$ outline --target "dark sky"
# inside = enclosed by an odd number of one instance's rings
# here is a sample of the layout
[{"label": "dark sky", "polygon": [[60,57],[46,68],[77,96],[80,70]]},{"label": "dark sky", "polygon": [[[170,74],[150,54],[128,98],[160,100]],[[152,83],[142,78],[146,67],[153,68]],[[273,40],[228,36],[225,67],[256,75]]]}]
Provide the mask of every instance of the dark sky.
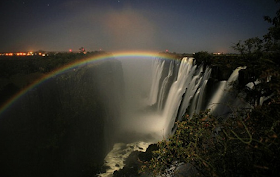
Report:
[{"label": "dark sky", "polygon": [[173,52],[184,52],[188,53],[200,51],[217,52],[233,52],[231,46],[241,40],[257,36],[262,37],[267,31],[270,24],[263,20],[264,15],[274,16],[279,5],[272,0],[1,0],[0,5],[0,52],[31,51],[41,50],[50,51],[67,51],[71,49],[74,51],[84,46],[87,51],[92,51],[101,49],[106,51],[127,50],[144,50],[163,51],[166,49]]}]

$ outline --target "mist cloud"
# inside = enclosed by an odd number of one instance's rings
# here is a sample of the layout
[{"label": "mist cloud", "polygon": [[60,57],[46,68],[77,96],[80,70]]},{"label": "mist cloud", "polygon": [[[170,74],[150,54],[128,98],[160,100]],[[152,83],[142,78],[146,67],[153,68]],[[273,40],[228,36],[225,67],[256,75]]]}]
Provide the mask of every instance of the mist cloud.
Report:
[{"label": "mist cloud", "polygon": [[131,9],[126,9],[122,11],[112,11],[104,15],[104,20],[102,20],[102,25],[104,25],[104,31],[108,36],[110,38],[110,42],[113,48],[117,49],[137,49],[141,48],[148,49],[156,46],[156,37],[157,29],[155,25],[146,18],[140,13]]}]

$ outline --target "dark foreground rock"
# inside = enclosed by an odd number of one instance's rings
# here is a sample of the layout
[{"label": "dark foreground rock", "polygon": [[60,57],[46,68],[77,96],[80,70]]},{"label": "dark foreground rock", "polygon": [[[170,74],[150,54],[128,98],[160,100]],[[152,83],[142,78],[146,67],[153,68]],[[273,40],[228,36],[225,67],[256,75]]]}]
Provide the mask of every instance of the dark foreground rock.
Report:
[{"label": "dark foreground rock", "polygon": [[116,177],[130,177],[145,176],[145,174],[139,174],[139,170],[141,169],[142,162],[148,161],[148,160],[152,159],[152,151],[154,151],[158,149],[158,147],[156,144],[152,144],[147,148],[146,152],[136,151],[132,152],[129,157],[125,160],[125,164],[124,168],[114,172],[113,176]]},{"label": "dark foreground rock", "polygon": [[[122,86],[122,70],[121,63],[112,59],[74,68],[66,73],[54,76],[38,85],[31,88],[0,115],[0,176],[7,177],[61,177],[94,176],[99,173],[103,164],[103,160],[111,146],[113,137],[108,135],[115,135],[113,127],[116,127],[119,109]],[[8,85],[11,92],[18,89]]]}]

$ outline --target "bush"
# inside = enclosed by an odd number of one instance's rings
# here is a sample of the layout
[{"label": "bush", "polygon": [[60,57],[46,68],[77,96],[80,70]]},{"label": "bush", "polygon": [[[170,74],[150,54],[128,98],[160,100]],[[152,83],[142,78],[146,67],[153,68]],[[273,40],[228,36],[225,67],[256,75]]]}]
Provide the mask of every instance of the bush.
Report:
[{"label": "bush", "polygon": [[[207,111],[195,115],[191,118],[187,116],[185,120],[177,123],[177,129],[173,136],[158,143],[159,150],[154,151],[152,159],[143,163],[142,172],[149,171],[154,175],[173,175],[179,172],[177,169],[182,163],[191,165],[196,170],[190,175],[197,176],[278,176],[280,170],[279,150],[279,125],[280,121],[277,119],[280,114],[277,108],[277,116],[274,108],[266,109],[267,112],[263,112],[262,109],[249,112],[245,110],[238,112],[232,117],[226,120],[213,116]],[[259,125],[259,119],[263,119]],[[274,118],[273,114],[278,117]],[[172,168],[176,170],[168,170]]]}]

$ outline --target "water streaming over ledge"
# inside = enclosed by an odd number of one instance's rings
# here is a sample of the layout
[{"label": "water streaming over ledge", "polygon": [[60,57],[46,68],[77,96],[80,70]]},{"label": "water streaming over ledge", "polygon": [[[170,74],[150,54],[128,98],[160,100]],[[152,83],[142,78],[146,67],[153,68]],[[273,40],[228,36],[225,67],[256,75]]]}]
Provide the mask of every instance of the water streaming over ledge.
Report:
[{"label": "water streaming over ledge", "polygon": [[[12,168],[18,169],[17,173],[36,174],[36,169],[44,170],[48,169],[49,173],[63,174],[69,176],[76,176],[85,170],[89,163],[101,165],[104,160],[108,170],[99,176],[111,176],[114,171],[123,167],[125,158],[134,150],[145,151],[148,145],[169,137],[175,129],[174,122],[182,120],[185,114],[191,114],[210,108],[214,114],[230,115],[230,110],[226,104],[235,105],[239,103],[237,99],[231,95],[231,83],[238,78],[238,71],[244,68],[237,68],[229,79],[224,81],[218,81],[211,78],[211,68],[195,65],[195,59],[186,57],[181,60],[171,60],[159,58],[154,58],[150,57],[141,58],[132,56],[108,59],[89,64],[76,66],[64,73],[54,75],[44,82],[36,84],[22,94],[4,113],[0,114],[0,138],[5,146],[0,146],[0,154],[3,160],[2,167],[7,169]],[[16,163],[12,158],[19,159]],[[27,158],[30,164],[25,164]],[[25,168],[20,169],[23,164]]]},{"label": "water streaming over ledge", "polygon": [[[150,76],[151,84],[149,88],[149,93],[144,97],[137,97],[142,104],[139,104],[135,111],[124,112],[122,119],[126,122],[121,129],[125,130],[125,136],[136,136],[135,142],[129,142],[130,147],[139,147],[143,152],[147,148],[147,144],[153,143],[169,137],[174,130],[174,123],[181,120],[185,114],[191,115],[202,110],[211,109],[212,113],[217,115],[222,114],[231,114],[227,104],[239,103],[237,99],[232,97],[229,91],[231,87],[230,83],[234,82],[238,77],[238,71],[245,68],[238,68],[233,72],[228,81],[218,81],[214,84],[209,85],[208,81],[211,77],[211,68],[196,65],[194,58],[185,57],[180,61],[169,61],[162,59],[155,59],[151,66],[151,71],[152,75]],[[113,171],[120,169],[123,167],[124,156],[118,155],[118,152],[131,152],[131,148],[129,148],[124,144],[121,149],[117,143],[106,158],[106,164],[111,168],[105,173],[99,176],[111,176]]]}]

